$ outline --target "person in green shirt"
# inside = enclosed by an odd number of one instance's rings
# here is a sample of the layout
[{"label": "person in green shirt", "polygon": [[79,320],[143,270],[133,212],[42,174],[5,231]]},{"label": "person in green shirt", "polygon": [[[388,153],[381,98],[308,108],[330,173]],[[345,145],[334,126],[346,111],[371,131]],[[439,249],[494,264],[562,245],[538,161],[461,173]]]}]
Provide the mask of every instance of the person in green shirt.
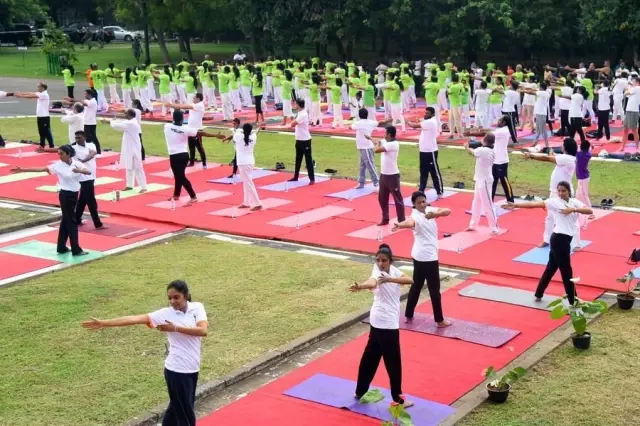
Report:
[{"label": "person in green shirt", "polygon": [[405,89],[402,93],[402,101],[403,111],[410,111],[412,103],[411,98],[411,87],[414,87],[415,83],[414,82],[413,77],[407,63],[407,67],[401,67],[402,70],[400,78],[402,82]]},{"label": "person in green shirt", "polygon": [[464,133],[462,121],[462,97],[464,89],[464,86],[460,83],[458,74],[454,73],[451,78],[451,83],[447,89],[447,92],[450,105],[449,124],[450,135],[448,139],[454,139],[456,132],[459,138],[463,137]]},{"label": "person in green shirt", "polygon": [[463,86],[463,90],[461,99],[462,109],[462,114],[461,118],[463,130],[470,128],[470,88],[469,84],[467,80],[460,78]]},{"label": "person in green shirt", "polygon": [[254,68],[250,65],[247,66],[241,65],[238,67],[240,75],[240,91],[241,101],[243,108],[248,108],[252,107],[253,100],[251,99],[251,95],[252,79],[254,72]]},{"label": "person in green shirt", "polygon": [[137,98],[141,103],[144,109],[148,111],[153,111],[153,105],[150,99],[147,84],[148,72],[139,68],[137,71],[137,84],[138,96]]},{"label": "person in green shirt", "polygon": [[162,115],[171,114],[172,110],[167,107],[165,103],[171,103],[173,99],[171,89],[172,75],[170,71],[169,66],[165,66],[163,72],[154,72],[154,77],[158,79],[159,83],[159,89],[160,98],[162,102]]},{"label": "person in green shirt", "polygon": [[234,113],[233,103],[231,98],[230,83],[232,77],[231,70],[229,66],[224,66],[221,72],[218,73],[218,82],[221,101],[223,112],[223,121],[229,121],[233,120],[233,111]]},{"label": "person in green shirt", "polygon": [[240,78],[241,80],[240,72],[237,66],[234,65],[231,70],[231,78],[229,86],[230,87],[231,99],[234,107],[234,111],[238,112],[242,112],[242,106],[240,98]]},{"label": "person in green shirt", "polygon": [[342,111],[342,90],[343,82],[340,77],[336,77],[335,84],[327,84],[327,88],[330,92],[330,98],[331,110],[333,118],[332,128],[344,128],[344,121]]},{"label": "person in green shirt", "polygon": [[121,101],[117,91],[117,79],[120,75],[120,70],[114,67],[114,63],[109,63],[108,67],[105,71],[106,81],[109,87],[110,95],[110,103],[120,103]]},{"label": "person in green shirt", "polygon": [[357,86],[360,84],[360,80],[358,70],[354,67],[352,72],[347,82],[349,99],[350,115],[350,120],[355,120],[358,116],[358,112],[356,96],[359,90]]},{"label": "person in green shirt", "polygon": [[70,98],[74,98],[74,94],[75,80],[74,78],[75,74],[75,70],[73,65],[69,64],[61,72],[63,76],[64,80],[65,87],[67,88],[67,96]]},{"label": "person in green shirt", "polygon": [[90,74],[91,77],[94,83],[94,89],[97,93],[98,110],[105,112],[108,110],[108,104],[106,101],[104,90],[104,86],[106,79],[106,74],[103,70],[93,69]]},{"label": "person in green shirt", "polygon": [[593,71],[588,71],[582,79],[580,83],[586,90],[587,95],[583,101],[583,110],[587,111],[589,118],[593,121],[597,119],[593,108],[594,98],[594,85],[593,80],[597,79],[597,72]]},{"label": "person in green shirt", "polygon": [[264,116],[262,106],[264,92],[265,80],[262,73],[261,69],[257,68],[255,73],[252,79],[252,89],[254,97],[256,116],[256,122],[259,127],[264,123]]},{"label": "person in green shirt", "polygon": [[496,69],[496,64],[492,62],[488,62],[486,66],[487,74],[489,76],[491,75],[493,70]]},{"label": "person in green shirt", "polygon": [[[489,123],[492,124],[497,122],[498,118],[502,116],[502,105],[504,94],[504,82],[502,77],[499,76],[495,78],[495,83],[489,84],[489,89],[491,89],[491,93],[489,96]],[[490,81],[490,77],[486,78]]]},{"label": "person in green shirt", "polygon": [[123,95],[123,99],[125,107],[125,110],[132,108],[132,97],[131,95],[134,78],[132,78],[132,69],[127,67],[125,71],[121,77],[121,84]]},{"label": "person in green shirt", "polygon": [[394,79],[385,84],[384,90],[389,91],[389,101],[391,108],[391,117],[393,126],[400,124],[403,134],[406,130],[406,125],[402,109],[402,93],[405,89],[398,73],[394,74]]},{"label": "person in green shirt", "polygon": [[322,121],[321,104],[320,97],[321,81],[319,75],[314,73],[311,78],[311,82],[308,84],[306,86],[309,92],[309,96],[311,103],[310,113],[309,120],[312,126],[317,126],[322,125]]},{"label": "person in green shirt", "polygon": [[178,103],[183,104],[187,104],[188,102],[186,92],[186,84],[183,80],[185,73],[185,68],[183,64],[178,64],[174,72],[173,79],[175,81],[178,101]]},{"label": "person in green shirt", "polygon": [[513,74],[513,78],[519,83],[523,82],[524,74],[522,70],[522,65],[517,63],[515,72]]},{"label": "person in green shirt", "polygon": [[440,90],[440,86],[438,83],[437,76],[432,75],[430,80],[426,80],[423,84],[425,91],[425,96],[426,106],[433,107],[434,109],[434,116],[438,124],[438,129],[441,129],[441,117],[440,106],[438,100],[438,94]]},{"label": "person in green shirt", "polygon": [[271,75],[272,79],[273,92],[274,102],[276,104],[281,104],[283,99],[282,94],[282,81],[284,73],[284,64],[278,63],[274,68]]},{"label": "person in green shirt", "polygon": [[284,78],[282,81],[281,93],[282,97],[282,101],[283,121],[282,125],[285,126],[288,119],[293,117],[292,107],[291,103],[293,91],[293,75],[291,71],[287,69],[288,70],[284,70]]},{"label": "person in green shirt", "polygon": [[436,74],[438,83],[440,87],[438,94],[438,100],[441,111],[448,111],[449,107],[446,94],[447,94],[447,73],[444,64],[441,64]]}]

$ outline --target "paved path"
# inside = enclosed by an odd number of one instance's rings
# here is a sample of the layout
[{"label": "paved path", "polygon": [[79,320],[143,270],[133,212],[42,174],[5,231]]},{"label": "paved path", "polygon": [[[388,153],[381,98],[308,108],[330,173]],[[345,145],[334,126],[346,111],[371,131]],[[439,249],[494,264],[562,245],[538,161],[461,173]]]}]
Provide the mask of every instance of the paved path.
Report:
[{"label": "paved path", "polygon": [[[51,101],[60,100],[66,95],[66,89],[62,80],[53,79],[47,80],[28,78],[0,77],[0,90],[7,92],[26,91],[35,92],[38,81],[43,81],[49,85],[49,93]],[[36,107],[36,101],[29,99],[20,99],[13,97],[0,98],[0,116],[14,116],[35,115]],[[78,79],[77,83],[79,88],[82,88],[82,81]]]}]

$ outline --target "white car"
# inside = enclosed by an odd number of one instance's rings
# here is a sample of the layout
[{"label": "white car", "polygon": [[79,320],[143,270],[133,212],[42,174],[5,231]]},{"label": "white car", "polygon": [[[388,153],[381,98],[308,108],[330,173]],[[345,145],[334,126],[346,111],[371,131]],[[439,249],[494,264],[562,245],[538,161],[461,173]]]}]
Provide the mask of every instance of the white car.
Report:
[{"label": "white car", "polygon": [[106,31],[112,31],[114,35],[116,41],[122,41],[131,42],[139,33],[135,31],[129,31],[119,26],[107,26],[103,28]]}]

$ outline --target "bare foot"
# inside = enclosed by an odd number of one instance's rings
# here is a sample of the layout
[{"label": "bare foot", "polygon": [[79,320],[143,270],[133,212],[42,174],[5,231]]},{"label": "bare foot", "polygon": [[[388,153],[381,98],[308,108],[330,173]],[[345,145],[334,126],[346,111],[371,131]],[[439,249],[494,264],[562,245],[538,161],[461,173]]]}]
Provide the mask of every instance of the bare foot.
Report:
[{"label": "bare foot", "polygon": [[242,209],[246,209],[250,207],[247,205],[241,204],[238,208]]},{"label": "bare foot", "polygon": [[440,328],[445,328],[450,326],[453,324],[450,321],[444,320],[441,322],[437,323],[437,327]]},{"label": "bare foot", "polygon": [[258,211],[263,209],[263,206],[261,205],[257,205],[259,206],[254,206],[254,207],[249,210],[251,211]]},{"label": "bare foot", "polygon": [[499,234],[499,230],[497,229],[493,230],[492,229],[491,235],[494,236],[500,235]]},{"label": "bare foot", "polygon": [[125,187],[125,188],[121,190],[123,191],[128,191],[134,189],[131,187]]},{"label": "bare foot", "polygon": [[537,247],[540,248],[548,247],[549,245],[549,243],[545,242],[540,243]]},{"label": "bare foot", "polygon": [[146,193],[147,191],[147,189],[142,189],[138,192],[141,194]]},{"label": "bare foot", "polygon": [[407,400],[406,399],[403,405],[404,409],[412,407],[414,404],[414,402]]},{"label": "bare foot", "polygon": [[473,227],[469,227],[464,231],[469,232],[475,231],[475,228]]},{"label": "bare foot", "polygon": [[413,320],[413,318],[405,317],[405,323],[411,323]]}]

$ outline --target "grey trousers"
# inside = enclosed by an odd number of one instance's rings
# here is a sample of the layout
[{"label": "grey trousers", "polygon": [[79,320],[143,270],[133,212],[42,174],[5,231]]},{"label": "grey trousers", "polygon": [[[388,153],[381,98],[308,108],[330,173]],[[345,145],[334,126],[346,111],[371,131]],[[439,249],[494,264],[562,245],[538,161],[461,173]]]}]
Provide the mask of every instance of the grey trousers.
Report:
[{"label": "grey trousers", "polygon": [[548,136],[546,128],[547,115],[536,114],[535,118],[536,132],[535,141],[537,142],[542,135],[546,145],[548,148]]},{"label": "grey trousers", "polygon": [[372,182],[374,186],[378,185],[379,181],[375,164],[375,160],[374,153],[373,149],[359,149],[360,158],[359,175],[359,184],[364,186],[366,179],[366,171],[368,170]]}]

